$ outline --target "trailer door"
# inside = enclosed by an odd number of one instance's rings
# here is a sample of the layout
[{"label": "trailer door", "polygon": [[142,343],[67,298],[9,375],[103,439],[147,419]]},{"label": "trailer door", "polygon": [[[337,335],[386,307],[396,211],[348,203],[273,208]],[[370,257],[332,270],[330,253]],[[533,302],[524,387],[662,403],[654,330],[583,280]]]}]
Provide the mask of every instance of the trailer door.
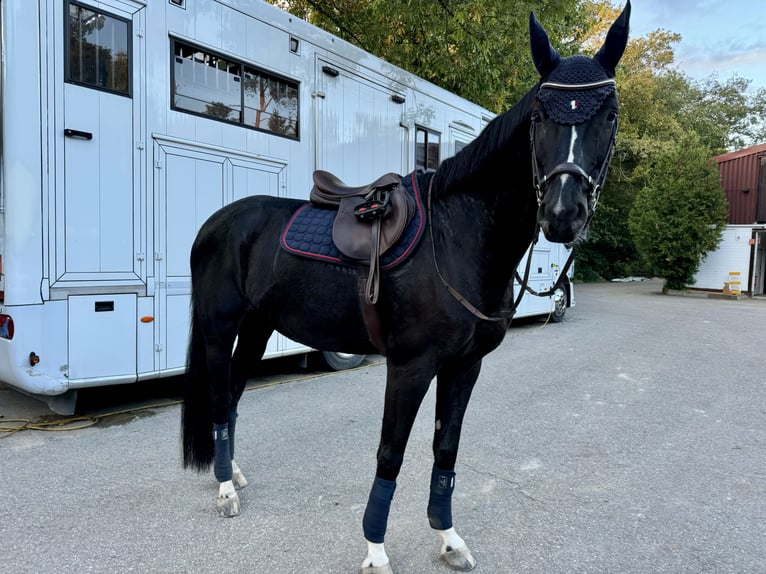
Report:
[{"label": "trailer door", "polygon": [[139,284],[141,273],[136,263],[136,254],[139,250],[140,220],[137,214],[140,203],[135,174],[139,161],[141,135],[134,132],[134,126],[139,126],[138,117],[140,83],[137,73],[139,11],[132,13],[107,8],[110,2],[98,2],[98,9],[85,3],[70,0],[64,4],[64,40],[63,125],[59,125],[63,138],[63,189],[57,193],[56,279],[63,282],[74,281],[100,284],[104,281],[122,284]]},{"label": "trailer door", "polygon": [[137,322],[138,296],[144,294],[146,273],[142,266],[142,199],[139,173],[142,148],[141,121],[142,81],[138,72],[143,59],[142,36],[143,9],[129,0],[100,0],[96,2],[65,0],[62,4],[62,81],[57,83],[57,93],[63,113],[56,115],[58,166],[64,169],[57,180],[55,200],[55,246],[51,290],[51,297],[68,296],[68,374],[71,385],[88,384],[93,380],[127,382],[137,377]]},{"label": "trailer door", "polygon": [[365,77],[361,73],[350,71],[334,62],[317,58],[317,84],[319,88],[315,102],[318,107],[317,114],[316,168],[332,172],[349,185],[360,185],[368,183],[384,173],[391,172],[403,174],[406,169],[405,155],[407,131],[401,125],[405,99],[401,94],[377,82],[370,71]]}]

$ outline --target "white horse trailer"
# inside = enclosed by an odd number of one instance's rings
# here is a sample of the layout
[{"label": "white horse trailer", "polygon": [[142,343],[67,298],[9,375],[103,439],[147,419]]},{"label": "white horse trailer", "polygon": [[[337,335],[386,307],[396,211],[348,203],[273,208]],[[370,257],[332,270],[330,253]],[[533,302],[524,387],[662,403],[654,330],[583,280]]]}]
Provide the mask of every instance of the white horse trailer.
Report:
[{"label": "white horse trailer", "polygon": [[[0,261],[2,268],[0,319],[0,381],[44,399],[56,412],[73,413],[77,388],[125,383],[183,373],[185,363],[190,288],[189,251],[197,230],[209,215],[228,202],[254,193],[307,199],[314,168],[334,172],[350,184],[363,184],[386,172],[406,173],[419,167],[429,169],[470,142],[493,116],[490,112],[385,62],[264,2],[249,0],[0,0],[2,128],[0,186]],[[535,250],[531,284],[562,265],[558,245]],[[308,352],[306,348],[276,333],[269,343],[266,357]],[[523,301],[539,305],[519,313],[548,313],[556,305],[553,299]]]}]

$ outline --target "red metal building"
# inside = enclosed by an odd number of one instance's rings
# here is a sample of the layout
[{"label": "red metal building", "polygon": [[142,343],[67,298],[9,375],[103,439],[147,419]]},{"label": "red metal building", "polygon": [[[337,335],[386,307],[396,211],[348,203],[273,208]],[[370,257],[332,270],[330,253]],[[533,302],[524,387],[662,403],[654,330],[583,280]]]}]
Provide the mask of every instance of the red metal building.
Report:
[{"label": "red metal building", "polygon": [[763,144],[717,156],[715,160],[719,166],[722,186],[728,199],[729,209],[728,224],[739,224],[766,223],[766,143]]},{"label": "red metal building", "polygon": [[750,295],[766,295],[766,143],[714,157],[719,167],[721,183],[728,201],[728,222],[718,249],[708,254],[701,264],[692,287],[715,290],[722,289],[739,290]]}]

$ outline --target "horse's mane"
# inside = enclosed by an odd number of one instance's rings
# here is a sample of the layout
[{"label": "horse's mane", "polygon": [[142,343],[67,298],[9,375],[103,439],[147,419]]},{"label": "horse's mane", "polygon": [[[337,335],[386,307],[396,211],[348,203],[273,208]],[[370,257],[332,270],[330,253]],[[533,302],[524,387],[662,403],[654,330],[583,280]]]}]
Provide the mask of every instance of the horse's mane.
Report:
[{"label": "horse's mane", "polygon": [[457,154],[444,160],[437,169],[433,181],[434,189],[441,195],[458,191],[466,184],[475,183],[483,177],[497,178],[502,176],[491,169],[493,162],[501,161],[503,165],[503,172],[507,173],[514,168],[507,163],[521,161],[520,168],[529,170],[530,160],[527,154],[520,158],[513,152],[516,144],[521,143],[521,150],[528,150],[529,118],[537,87],[530,90],[510,109],[493,119],[477,137]]}]

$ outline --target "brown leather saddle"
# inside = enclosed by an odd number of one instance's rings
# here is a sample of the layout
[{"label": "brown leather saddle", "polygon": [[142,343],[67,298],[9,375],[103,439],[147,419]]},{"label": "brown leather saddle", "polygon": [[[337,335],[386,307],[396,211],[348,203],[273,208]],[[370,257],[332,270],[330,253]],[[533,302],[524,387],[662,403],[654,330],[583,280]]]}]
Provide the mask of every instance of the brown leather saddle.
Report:
[{"label": "brown leather saddle", "polygon": [[366,303],[376,304],[379,292],[380,257],[398,241],[407,225],[415,214],[416,206],[413,198],[401,184],[401,176],[393,173],[383,175],[370,184],[356,187],[348,186],[329,172],[318,170],[313,173],[314,185],[310,194],[310,201],[318,207],[337,210],[332,233],[333,241],[340,252],[346,257],[357,262],[370,264],[364,295]]}]

